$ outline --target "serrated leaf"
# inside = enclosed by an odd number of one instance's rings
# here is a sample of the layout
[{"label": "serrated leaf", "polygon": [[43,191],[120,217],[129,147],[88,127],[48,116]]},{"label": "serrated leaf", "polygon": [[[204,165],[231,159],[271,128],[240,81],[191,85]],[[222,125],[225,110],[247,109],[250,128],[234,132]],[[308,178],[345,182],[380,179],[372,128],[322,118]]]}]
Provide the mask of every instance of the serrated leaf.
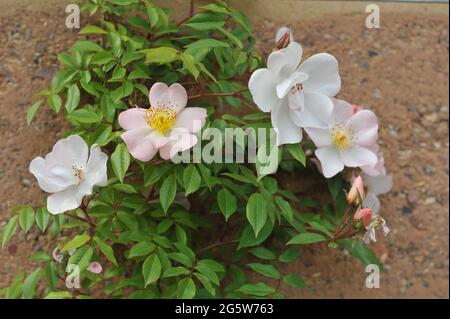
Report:
[{"label": "serrated leaf", "polygon": [[275,254],[271,251],[268,249],[264,247],[257,247],[250,250],[249,251],[251,254],[261,259],[268,260],[275,260],[276,258]]},{"label": "serrated leaf", "polygon": [[247,218],[254,231],[256,238],[266,222],[267,218],[267,210],[265,198],[259,193],[255,193],[250,196],[247,205],[246,212]]},{"label": "serrated leaf", "polygon": [[174,175],[170,175],[167,179],[165,179],[161,187],[160,192],[160,199],[161,205],[165,213],[167,213],[168,209],[174,200],[176,195],[177,187],[177,183],[176,179]]},{"label": "serrated leaf", "polygon": [[177,289],[177,298],[180,299],[190,299],[194,298],[196,291],[196,287],[194,281],[190,278],[184,278],[178,282]]},{"label": "serrated leaf", "polygon": [[294,287],[295,288],[305,288],[306,286],[306,285],[303,279],[300,277],[294,274],[290,274],[283,277],[283,282],[290,286]]},{"label": "serrated leaf", "polygon": [[191,164],[184,170],[183,175],[183,181],[185,188],[185,194],[186,196],[198,190],[201,184],[201,177],[197,169],[194,164]]},{"label": "serrated leaf", "polygon": [[118,144],[115,150],[111,156],[111,164],[114,172],[117,177],[120,181],[122,184],[127,171],[129,167],[131,159],[128,150],[127,150],[125,145],[121,143],[122,144]]},{"label": "serrated leaf", "polygon": [[258,283],[254,284],[245,284],[240,287],[237,291],[238,291],[245,294],[260,297],[264,297],[271,294],[275,292],[274,288],[263,283]]},{"label": "serrated leaf", "polygon": [[90,240],[90,236],[88,235],[76,235],[75,237],[63,246],[62,251],[65,252],[73,250],[78,248],[82,246]]},{"label": "serrated leaf", "polygon": [[280,274],[278,270],[272,265],[267,264],[255,263],[249,263],[248,266],[255,271],[267,277],[275,279],[279,279],[280,278]]},{"label": "serrated leaf", "polygon": [[15,215],[17,216],[13,216],[8,222],[3,229],[2,234],[2,247],[3,249],[5,245],[11,238],[15,233],[17,229],[17,221],[19,217],[19,216]]},{"label": "serrated leaf", "polygon": [[154,254],[149,256],[145,259],[145,260],[142,267],[142,271],[144,278],[145,286],[147,286],[155,282],[160,278],[162,269],[160,260],[158,256],[159,255]]},{"label": "serrated leaf", "polygon": [[156,246],[155,244],[145,241],[144,242],[140,242],[133,246],[129,251],[128,255],[128,259],[135,257],[144,256],[148,255],[155,250]]},{"label": "serrated leaf", "polygon": [[29,126],[34,118],[36,113],[38,110],[42,105],[44,101],[45,100],[41,100],[35,103],[28,109],[26,117],[26,121],[28,126]]},{"label": "serrated leaf", "polygon": [[217,196],[217,200],[219,208],[226,220],[228,220],[230,216],[236,212],[237,208],[237,200],[235,196],[230,192],[227,189],[223,188],[218,192]]},{"label": "serrated leaf", "polygon": [[99,238],[98,237],[94,237],[94,241],[95,241],[102,252],[115,266],[118,266],[118,264],[114,254],[113,248],[109,245],[107,244]]},{"label": "serrated leaf", "polygon": [[38,227],[41,231],[43,233],[45,232],[48,226],[50,218],[50,216],[46,208],[39,208],[36,213],[35,219],[36,217],[36,223]]},{"label": "serrated leaf", "polygon": [[24,207],[26,208],[21,209],[19,216],[19,224],[24,231],[28,232],[33,225],[34,224],[35,216],[33,208],[29,207]]},{"label": "serrated leaf", "polygon": [[301,233],[292,238],[287,244],[310,244],[325,241],[327,240],[323,235],[315,233]]},{"label": "serrated leaf", "polygon": [[73,84],[68,88],[67,99],[65,105],[65,109],[70,113],[78,107],[80,100],[80,91],[77,85]]},{"label": "serrated leaf", "polygon": [[96,26],[90,25],[87,26],[80,30],[79,34],[107,34],[107,32],[101,28]]},{"label": "serrated leaf", "polygon": [[292,262],[296,260],[300,254],[300,250],[296,247],[292,247],[288,249],[280,255],[278,260],[281,262],[286,263]]}]

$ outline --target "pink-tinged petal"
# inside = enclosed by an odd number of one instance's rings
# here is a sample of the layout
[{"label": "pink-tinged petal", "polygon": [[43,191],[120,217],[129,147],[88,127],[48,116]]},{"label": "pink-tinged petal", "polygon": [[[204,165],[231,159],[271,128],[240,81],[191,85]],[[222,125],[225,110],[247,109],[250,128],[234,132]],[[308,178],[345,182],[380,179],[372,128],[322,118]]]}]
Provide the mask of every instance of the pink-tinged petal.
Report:
[{"label": "pink-tinged petal", "polygon": [[305,132],[306,131],[308,135],[317,147],[320,148],[327,147],[332,145],[332,141],[330,131],[329,129],[311,128],[305,128]]},{"label": "pink-tinged petal", "polygon": [[376,115],[372,111],[366,110],[361,110],[355,114],[350,118],[349,122],[355,133],[357,137],[357,143],[362,146],[370,148],[377,142],[378,134],[378,124]]},{"label": "pink-tinged petal", "polygon": [[45,192],[52,193],[60,191],[64,189],[72,184],[72,180],[69,180],[56,176],[49,172],[45,164],[45,160],[41,157],[37,157],[31,161],[29,168],[30,172],[35,176],[38,182],[39,187]]},{"label": "pink-tinged petal", "polygon": [[175,109],[177,113],[184,109],[187,104],[188,97],[186,89],[180,84],[178,83],[174,83],[176,84],[172,84],[169,88],[169,105],[170,105]]},{"label": "pink-tinged petal", "polygon": [[333,112],[333,104],[330,98],[324,95],[320,94],[309,93],[305,92],[305,101],[303,112],[297,114],[298,116],[293,115],[293,120],[296,125],[300,127],[307,128],[327,128],[329,124],[332,112]]},{"label": "pink-tinged petal", "polygon": [[381,175],[379,176],[364,176],[366,186],[367,186],[368,191],[377,195],[388,193],[392,188],[393,184],[393,177],[389,175]]},{"label": "pink-tinged petal", "polygon": [[308,78],[308,74],[300,72],[294,72],[288,77],[283,79],[279,82],[277,84],[276,89],[278,98],[281,99],[285,97],[296,84],[301,83],[307,80]]},{"label": "pink-tinged petal", "polygon": [[102,272],[102,265],[98,262],[91,262],[87,268],[88,271],[92,273],[98,274]]},{"label": "pink-tinged petal", "polygon": [[143,108],[133,108],[122,112],[119,114],[118,121],[121,127],[126,130],[131,130],[148,126],[146,119],[145,121],[145,116],[147,112],[147,110]]},{"label": "pink-tinged petal", "polygon": [[61,263],[63,259],[64,256],[63,255],[59,250],[57,246],[52,252],[52,256],[55,261],[59,263]]},{"label": "pink-tinged petal", "polygon": [[375,153],[365,148],[358,145],[354,145],[353,147],[347,150],[340,151],[341,157],[344,164],[349,167],[358,167],[366,165],[375,165],[377,161],[377,157]]},{"label": "pink-tinged petal", "polygon": [[372,220],[372,218],[373,214],[372,209],[368,208],[361,208],[363,209],[359,209],[354,215],[353,219],[357,222],[361,221],[363,225],[365,227],[369,225]]},{"label": "pink-tinged petal", "polygon": [[83,196],[88,195],[88,193],[86,193],[81,189],[75,185],[62,191],[54,193],[47,198],[47,210],[52,214],[59,214],[78,208],[81,204]]},{"label": "pink-tinged petal", "polygon": [[150,135],[152,132],[150,128],[141,128],[122,133],[121,137],[124,141],[131,155],[135,158],[141,161],[145,162],[150,161],[154,157],[157,152],[157,149],[152,142]]},{"label": "pink-tinged petal", "polygon": [[159,151],[161,158],[166,160],[170,159],[174,156],[179,152],[185,151],[191,148],[197,144],[198,140],[197,136],[187,133],[179,133],[176,138],[174,133],[171,138],[172,140],[160,148]]},{"label": "pink-tinged petal", "polygon": [[92,185],[97,186],[107,186],[107,166],[108,156],[100,150],[98,146],[94,145],[91,147],[90,156],[86,168],[86,177]]},{"label": "pink-tinged petal", "polygon": [[360,205],[362,201],[365,197],[365,192],[364,187],[363,180],[361,176],[358,176],[353,180],[352,185],[350,190],[347,194],[347,201],[351,204],[356,206]]},{"label": "pink-tinged petal", "polygon": [[333,147],[325,147],[323,148],[318,148],[315,152],[315,154],[319,160],[321,164],[323,173],[326,178],[331,178],[344,169],[344,165],[342,161],[339,153],[337,149]]},{"label": "pink-tinged petal", "polygon": [[276,51],[270,54],[268,58],[267,65],[268,69],[277,77],[285,78],[290,76],[294,72],[301,61],[302,55],[302,49],[301,45],[295,42],[291,42],[286,48]]},{"label": "pink-tinged petal", "polygon": [[333,103],[333,105],[332,120],[331,125],[342,123],[345,123],[352,117],[353,113],[351,105],[347,102],[343,100],[336,99],[332,99]]},{"label": "pink-tinged petal", "polygon": [[248,86],[253,98],[253,100],[258,107],[264,112],[269,112],[275,107],[279,100],[276,93],[276,78],[272,72],[265,68],[254,71],[249,80]]},{"label": "pink-tinged petal", "polygon": [[375,152],[373,153],[378,152],[377,155],[378,160],[376,164],[374,165],[369,165],[361,166],[362,171],[366,174],[370,176],[386,175],[385,174],[384,158],[383,153],[379,152],[378,153],[379,146],[378,148],[378,144],[373,144],[377,146],[369,150]]},{"label": "pink-tinged petal", "polygon": [[163,146],[169,142],[170,142],[170,137],[163,134],[158,131],[155,130],[148,135],[149,139],[157,149],[158,149]]},{"label": "pink-tinged petal", "polygon": [[166,84],[161,82],[156,82],[151,88],[149,92],[149,99],[151,107],[155,107],[159,106],[168,105],[169,101],[169,88]]},{"label": "pink-tinged petal", "polygon": [[308,74],[309,76],[308,80],[303,83],[304,88],[306,92],[318,93],[326,95],[329,97],[335,96],[339,91],[341,87],[341,80],[339,74],[338,62],[332,55],[325,53],[321,53],[312,56],[303,62],[298,69],[300,71]]},{"label": "pink-tinged petal", "polygon": [[289,144],[295,144],[301,142],[302,138],[302,132],[301,128],[295,125],[290,115],[290,111],[287,99],[283,99],[272,111],[272,115],[271,118],[273,127],[277,133],[278,145]]},{"label": "pink-tinged petal", "polygon": [[202,129],[206,122],[207,112],[205,108],[197,107],[190,107],[184,109],[177,115],[176,122],[174,128],[182,128],[186,129],[190,133],[196,133]]}]

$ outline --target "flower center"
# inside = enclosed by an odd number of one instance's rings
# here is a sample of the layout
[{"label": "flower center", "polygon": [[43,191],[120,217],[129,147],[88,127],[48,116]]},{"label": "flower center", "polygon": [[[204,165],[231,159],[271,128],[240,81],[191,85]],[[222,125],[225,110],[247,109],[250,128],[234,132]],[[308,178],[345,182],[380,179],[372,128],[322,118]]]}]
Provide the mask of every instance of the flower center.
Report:
[{"label": "flower center", "polygon": [[354,133],[352,129],[350,127],[338,125],[332,129],[332,141],[338,150],[347,150],[352,147],[354,140]]},{"label": "flower center", "polygon": [[166,106],[159,106],[155,107],[150,107],[147,111],[145,118],[149,126],[155,130],[156,130],[163,134],[167,133],[175,124],[176,120],[176,111],[172,107]]},{"label": "flower center", "polygon": [[72,167],[74,171],[74,176],[78,179],[77,184],[78,186],[84,179],[84,171],[82,167],[76,165],[72,166]]}]

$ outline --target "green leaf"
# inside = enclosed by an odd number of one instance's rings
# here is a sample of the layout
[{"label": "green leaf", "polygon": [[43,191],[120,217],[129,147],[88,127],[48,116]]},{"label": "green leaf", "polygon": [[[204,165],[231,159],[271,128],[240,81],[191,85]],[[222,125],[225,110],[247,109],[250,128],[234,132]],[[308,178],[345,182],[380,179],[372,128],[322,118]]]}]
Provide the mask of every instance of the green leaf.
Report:
[{"label": "green leaf", "polygon": [[48,254],[42,251],[38,251],[40,252],[37,252],[30,257],[30,260],[38,262],[42,262],[51,261],[52,259]]},{"label": "green leaf", "polygon": [[165,213],[167,213],[168,209],[172,203],[175,198],[177,189],[177,183],[176,179],[174,175],[170,175],[167,179],[165,179],[161,187],[160,192],[160,199],[161,205]]},{"label": "green leaf", "polygon": [[224,26],[225,22],[226,21],[213,21],[209,22],[207,21],[205,22],[198,22],[184,23],[184,25],[188,26],[198,31],[208,31],[218,29]]},{"label": "green leaf", "polygon": [[293,213],[291,205],[285,200],[281,197],[279,196],[275,196],[275,202],[284,216],[288,221],[292,221],[293,217]]},{"label": "green leaf", "polygon": [[131,95],[133,91],[133,84],[129,81],[124,81],[121,86],[120,86],[111,92],[111,96],[112,98],[115,103],[119,102],[120,100]]},{"label": "green leaf", "polygon": [[41,100],[35,103],[28,109],[26,117],[26,122],[29,127],[37,111],[41,106],[43,104],[44,100]]},{"label": "green leaf", "polygon": [[19,224],[24,231],[27,232],[29,231],[32,226],[33,226],[35,217],[33,208],[29,207],[24,207],[26,208],[21,209],[19,216]]},{"label": "green leaf", "polygon": [[275,292],[274,288],[263,283],[258,283],[254,284],[245,284],[240,287],[237,291],[238,291],[245,294],[260,297],[264,297],[269,295]]},{"label": "green leaf", "polygon": [[165,270],[162,276],[162,278],[174,277],[177,276],[184,275],[188,275],[190,271],[187,268],[183,267],[170,267]]},{"label": "green leaf", "polygon": [[148,4],[147,7],[147,13],[150,23],[150,25],[152,28],[158,24],[159,20],[159,16],[157,11],[155,8],[152,4]]},{"label": "green leaf", "polygon": [[283,277],[283,279],[284,283],[295,288],[305,288],[306,286],[306,285],[303,279],[298,276],[294,274],[290,274]]},{"label": "green leaf", "polygon": [[278,279],[280,278],[280,274],[278,270],[272,265],[267,264],[255,263],[246,264],[255,271],[267,277],[273,278],[274,279]]},{"label": "green leaf", "polygon": [[221,32],[226,36],[241,49],[243,49],[243,45],[241,41],[240,41],[238,37],[237,37],[233,34],[227,30],[221,27],[217,29]]},{"label": "green leaf", "polygon": [[266,222],[267,218],[267,213],[266,202],[263,196],[259,193],[255,193],[250,196],[247,205],[246,212],[247,218],[254,231],[256,238]]},{"label": "green leaf", "polygon": [[237,208],[237,200],[235,196],[229,191],[227,189],[223,188],[218,192],[217,196],[217,200],[219,208],[222,213],[227,221],[228,221],[229,217],[236,212]]},{"label": "green leaf", "polygon": [[72,112],[67,118],[71,120],[73,120],[80,123],[87,124],[99,123],[102,119],[102,115],[92,111],[90,111],[86,109],[80,109]]},{"label": "green leaf", "polygon": [[221,47],[229,47],[229,44],[226,42],[213,39],[202,39],[191,43],[185,47],[189,48],[191,50],[204,48],[211,49]]},{"label": "green leaf", "polygon": [[80,91],[77,85],[73,84],[68,88],[67,99],[65,104],[65,108],[70,114],[79,105],[80,99]]},{"label": "green leaf", "polygon": [[109,39],[111,47],[113,54],[113,56],[118,57],[120,56],[122,51],[121,44],[121,40],[120,35],[114,32],[113,32],[109,34]]},{"label": "green leaf", "polygon": [[183,181],[185,189],[185,194],[186,196],[198,190],[201,184],[201,177],[197,169],[194,164],[189,164],[183,173]]},{"label": "green leaf", "polygon": [[82,246],[89,241],[90,237],[91,236],[85,235],[76,235],[75,237],[63,246],[62,251],[63,252],[71,251],[72,250],[78,248]]},{"label": "green leaf", "polygon": [[90,25],[89,25],[80,30],[79,34],[107,34],[107,32],[101,28],[96,26]]},{"label": "green leaf", "polygon": [[130,259],[134,257],[146,256],[148,255],[155,250],[156,246],[156,245],[147,241],[143,241],[145,242],[140,242],[133,246],[130,250],[128,254],[128,259]]},{"label": "green leaf", "polygon": [[115,150],[111,156],[111,163],[114,173],[120,181],[122,184],[127,171],[129,167],[131,159],[130,160],[130,155],[126,147],[123,143],[119,144],[118,144]]},{"label": "green leaf", "polygon": [[43,298],[46,299],[71,299],[72,297],[72,293],[68,291],[54,291],[49,293]]},{"label": "green leaf", "polygon": [[19,216],[15,215],[17,216],[13,216],[8,222],[3,229],[2,234],[2,247],[3,249],[5,245],[11,238],[15,233],[17,229],[17,221],[19,217]]},{"label": "green leaf", "polygon": [[300,254],[300,250],[296,247],[292,247],[290,248],[289,248],[279,256],[279,261],[285,263],[293,262],[294,261],[298,258]]},{"label": "green leaf", "polygon": [[249,251],[250,253],[257,257],[261,259],[270,260],[275,260],[276,258],[275,254],[273,252],[266,248],[262,247],[257,247],[250,250]]},{"label": "green leaf", "polygon": [[162,269],[160,260],[158,256],[159,255],[154,254],[149,256],[145,259],[145,260],[142,267],[142,271],[144,278],[145,286],[147,286],[155,282],[160,278]]},{"label": "green leaf", "polygon": [[23,286],[23,297],[26,299],[31,299],[35,297],[36,295],[36,289],[37,283],[42,274],[41,269],[42,268],[38,268],[32,272],[25,280]]},{"label": "green leaf", "polygon": [[86,52],[91,51],[98,52],[103,51],[103,48],[97,44],[91,41],[86,40],[82,40],[77,42],[72,46],[71,50],[73,51]]},{"label": "green leaf", "polygon": [[41,231],[43,233],[45,232],[48,226],[50,218],[50,216],[46,208],[39,208],[37,211],[35,218],[36,218],[36,223],[38,227]]},{"label": "green leaf", "polygon": [[265,241],[270,235],[272,232],[273,228],[273,224],[269,221],[268,221],[257,236],[255,236],[254,232],[251,226],[250,225],[246,225],[240,237],[240,239],[238,249],[254,246],[258,245]]},{"label": "green leaf", "polygon": [[55,94],[51,94],[47,99],[47,102],[49,106],[54,112],[58,113],[60,110],[62,105],[62,101],[59,95]]},{"label": "green leaf", "polygon": [[86,269],[91,261],[92,255],[93,255],[93,251],[92,247],[88,246],[84,246],[76,250],[74,254],[70,257],[68,261],[68,265],[73,265],[77,267],[80,273]]},{"label": "green leaf", "polygon": [[287,148],[292,157],[298,161],[305,167],[306,167],[306,157],[304,152],[301,146],[301,144],[288,144]]},{"label": "green leaf", "polygon": [[109,260],[117,267],[118,265],[116,258],[115,259],[113,248],[109,245],[107,244],[99,238],[98,237],[94,237],[94,241],[95,241],[102,252],[108,259]]},{"label": "green leaf", "polygon": [[226,15],[230,14],[230,12],[227,8],[219,6],[220,5],[214,4],[210,4],[206,5],[199,7],[204,10],[212,11],[217,13],[228,14]]},{"label": "green leaf", "polygon": [[128,184],[123,184],[124,183],[120,184],[114,184],[113,187],[114,189],[124,193],[130,194],[134,194],[138,192],[137,191],[133,186]]},{"label": "green leaf", "polygon": [[326,241],[326,239],[323,235],[315,233],[302,233],[298,235],[297,235],[290,240],[287,244],[310,244],[319,242]]},{"label": "green leaf", "polygon": [[184,278],[178,282],[177,291],[177,298],[180,299],[193,299],[196,293],[196,287],[194,281],[190,278]]},{"label": "green leaf", "polygon": [[173,48],[169,47],[158,47],[160,48],[155,48],[143,50],[141,52],[145,53],[146,58],[145,61],[147,63],[157,63],[161,64],[170,63],[180,58],[180,52],[177,50]]}]

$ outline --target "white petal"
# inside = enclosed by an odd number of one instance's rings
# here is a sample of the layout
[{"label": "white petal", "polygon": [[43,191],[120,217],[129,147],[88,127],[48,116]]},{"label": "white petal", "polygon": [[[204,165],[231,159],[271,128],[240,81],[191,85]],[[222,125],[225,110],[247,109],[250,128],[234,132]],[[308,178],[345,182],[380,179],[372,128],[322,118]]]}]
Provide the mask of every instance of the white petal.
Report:
[{"label": "white petal", "polygon": [[351,104],[343,100],[341,100],[333,98],[332,100],[333,104],[332,123],[331,122],[332,125],[342,123],[346,123],[352,116],[353,115],[352,108]]},{"label": "white petal", "polygon": [[330,146],[332,145],[332,141],[330,131],[329,129],[311,128],[305,128],[305,130],[309,136],[316,146],[316,147],[321,148],[325,147]]},{"label": "white petal", "polygon": [[275,107],[279,100],[276,93],[276,76],[266,68],[255,70],[251,76],[248,86],[253,98],[253,100],[258,107],[264,112],[270,112],[271,109]]},{"label": "white petal", "polygon": [[392,188],[393,184],[393,180],[392,176],[388,175],[370,176],[364,175],[366,176],[363,176],[365,183],[368,189],[368,192],[371,192],[377,195],[388,193]]},{"label": "white petal", "polygon": [[168,105],[169,99],[169,89],[167,85],[166,84],[161,82],[156,82],[151,88],[149,92],[149,97],[150,105],[153,107]]},{"label": "white petal", "polygon": [[292,109],[298,110],[301,112],[304,110],[305,98],[303,90],[297,91],[298,90],[293,90],[288,94],[289,106]]},{"label": "white petal", "polygon": [[374,144],[376,144],[378,136],[378,127],[377,118],[375,114],[371,111],[367,110],[361,110],[353,115],[349,120],[351,126],[355,132],[358,140],[357,143],[362,146],[372,148]]},{"label": "white petal", "polygon": [[29,168],[30,172],[35,176],[41,189],[46,192],[51,193],[60,191],[71,185],[72,185],[72,181],[68,181],[52,174],[48,171],[45,165],[45,160],[41,157],[37,157],[31,161]]},{"label": "white petal", "polygon": [[278,145],[289,144],[294,144],[299,143],[302,139],[302,129],[295,125],[291,118],[287,99],[283,99],[272,111],[272,115],[271,117],[273,128],[277,131]]},{"label": "white petal", "polygon": [[373,215],[378,215],[378,214],[380,210],[380,202],[376,194],[372,193],[373,192],[368,192],[365,197],[362,204],[364,208],[370,208],[372,211]]},{"label": "white petal", "polygon": [[308,74],[300,72],[294,72],[288,77],[283,79],[279,82],[277,84],[276,89],[278,98],[281,99],[285,97],[296,84],[298,84],[302,83],[308,79]]},{"label": "white petal", "polygon": [[80,191],[79,187],[75,186],[72,186],[64,190],[53,194],[47,198],[47,207],[48,211],[52,214],[59,214],[71,210],[78,208],[81,204],[84,195],[89,195],[91,192],[84,193]]},{"label": "white petal", "polygon": [[282,77],[285,78],[290,76],[297,68],[301,61],[302,55],[302,49],[301,45],[295,42],[291,42],[286,48],[276,51],[270,54],[268,58],[267,65],[268,69],[278,77]]},{"label": "white petal", "polygon": [[320,94],[309,93],[305,92],[305,100],[304,109],[302,113],[297,117],[293,118],[294,121],[298,126],[306,128],[308,127],[315,128],[327,128],[329,125],[331,116],[333,109],[333,104],[330,98],[324,95]]},{"label": "white petal", "polygon": [[305,91],[324,94],[330,97],[334,96],[339,92],[341,85],[341,80],[339,74],[338,62],[332,55],[325,53],[321,53],[312,56],[303,62],[298,69],[300,71],[308,74],[309,76],[308,80],[303,83]]},{"label": "white petal", "polygon": [[358,145],[354,145],[353,147],[347,150],[340,151],[341,157],[344,164],[349,167],[358,167],[366,165],[375,165],[377,161],[377,156],[371,151],[365,148]]},{"label": "white petal", "polygon": [[52,150],[45,158],[47,167],[55,166],[56,165],[70,167],[74,165],[85,166],[87,162],[89,152],[88,147],[84,140],[80,136],[76,135],[72,135],[64,139],[59,140],[54,146]]},{"label": "white petal", "polygon": [[107,186],[107,164],[108,156],[101,151],[99,147],[94,145],[91,148],[90,156],[86,168],[85,178],[93,185],[96,186]]},{"label": "white petal", "polygon": [[319,160],[321,164],[323,173],[326,178],[331,178],[344,169],[344,165],[337,149],[331,146],[330,147],[318,148],[315,152],[315,154]]}]

